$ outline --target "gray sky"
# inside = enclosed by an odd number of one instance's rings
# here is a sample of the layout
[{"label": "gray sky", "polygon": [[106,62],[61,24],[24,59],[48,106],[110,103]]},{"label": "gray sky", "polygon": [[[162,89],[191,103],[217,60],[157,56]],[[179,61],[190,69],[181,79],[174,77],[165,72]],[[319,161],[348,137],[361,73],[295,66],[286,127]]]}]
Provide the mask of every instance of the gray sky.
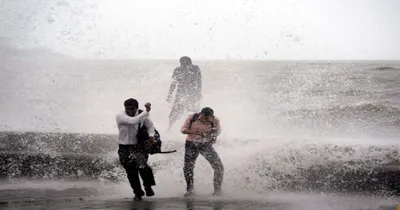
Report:
[{"label": "gray sky", "polygon": [[0,35],[14,45],[22,48],[43,47],[78,58],[169,58],[176,59],[183,55],[189,55],[196,59],[373,59],[400,59],[400,43],[396,38],[400,37],[400,0],[244,0],[149,0],[145,1],[129,0],[60,0],[56,1],[32,0],[0,0]]}]

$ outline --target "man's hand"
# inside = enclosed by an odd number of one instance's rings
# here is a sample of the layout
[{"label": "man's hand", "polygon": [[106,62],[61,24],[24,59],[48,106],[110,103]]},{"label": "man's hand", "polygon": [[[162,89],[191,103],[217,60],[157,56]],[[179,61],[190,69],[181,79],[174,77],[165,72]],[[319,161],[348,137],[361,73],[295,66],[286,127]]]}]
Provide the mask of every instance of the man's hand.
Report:
[{"label": "man's hand", "polygon": [[151,108],[151,104],[148,102],[144,105],[145,107],[147,112],[150,112]]},{"label": "man's hand", "polygon": [[153,145],[155,141],[154,137],[150,137],[146,142],[145,140],[145,146],[144,144],[145,149],[148,149]]}]

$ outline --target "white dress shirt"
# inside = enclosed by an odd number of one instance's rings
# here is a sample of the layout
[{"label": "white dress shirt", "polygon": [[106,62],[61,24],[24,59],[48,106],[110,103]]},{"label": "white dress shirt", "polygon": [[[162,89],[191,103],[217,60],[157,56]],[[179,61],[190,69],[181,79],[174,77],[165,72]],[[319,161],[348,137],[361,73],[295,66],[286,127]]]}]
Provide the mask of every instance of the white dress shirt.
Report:
[{"label": "white dress shirt", "polygon": [[155,133],[154,129],[154,125],[152,121],[149,117],[149,112],[145,111],[144,109],[142,113],[138,115],[138,111],[136,112],[134,117],[129,117],[124,110],[116,115],[116,119],[117,125],[119,132],[117,143],[119,144],[128,145],[134,145],[138,143],[136,134],[137,135],[139,123],[142,125],[140,126],[146,126],[146,127],[148,131],[148,135],[153,138]]}]

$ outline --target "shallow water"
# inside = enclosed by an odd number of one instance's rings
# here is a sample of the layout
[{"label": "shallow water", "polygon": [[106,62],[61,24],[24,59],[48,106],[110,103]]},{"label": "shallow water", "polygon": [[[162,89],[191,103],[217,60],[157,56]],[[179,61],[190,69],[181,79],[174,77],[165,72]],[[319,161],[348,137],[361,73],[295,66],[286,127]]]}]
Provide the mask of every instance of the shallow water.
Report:
[{"label": "shallow water", "polygon": [[130,190],[128,185],[123,183],[81,182],[38,182],[26,181],[23,183],[2,183],[3,187],[0,191],[0,209],[7,209],[105,209],[109,210],[114,209],[145,209],[149,210],[166,209],[243,209],[247,208],[254,209],[277,209],[281,210],[302,209],[339,209],[343,210],[348,209],[391,209],[396,210],[395,206],[400,204],[398,197],[387,198],[376,196],[366,196],[323,194],[291,193],[287,192],[272,192],[260,194],[248,192],[243,193],[235,192],[226,192],[221,196],[211,196],[211,193],[204,189],[195,196],[188,198],[183,197],[184,190],[172,190],[167,186],[159,186],[155,187],[156,195],[153,197],[144,197],[142,201],[133,201]]}]

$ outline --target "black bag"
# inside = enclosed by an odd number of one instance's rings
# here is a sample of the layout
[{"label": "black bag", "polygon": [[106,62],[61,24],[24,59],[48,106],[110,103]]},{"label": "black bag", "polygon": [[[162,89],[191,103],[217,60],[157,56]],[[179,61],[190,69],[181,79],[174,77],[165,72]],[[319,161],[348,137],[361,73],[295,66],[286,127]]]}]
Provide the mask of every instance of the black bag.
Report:
[{"label": "black bag", "polygon": [[[161,141],[159,132],[155,129],[155,133],[154,137],[155,141],[150,147],[146,149],[145,146],[145,140],[146,142],[149,138],[148,132],[146,126],[139,123],[139,126],[137,134],[138,145],[142,148],[143,151],[149,154],[162,153],[161,151],[162,141]],[[139,109],[139,114],[144,110],[142,110]]]}]

